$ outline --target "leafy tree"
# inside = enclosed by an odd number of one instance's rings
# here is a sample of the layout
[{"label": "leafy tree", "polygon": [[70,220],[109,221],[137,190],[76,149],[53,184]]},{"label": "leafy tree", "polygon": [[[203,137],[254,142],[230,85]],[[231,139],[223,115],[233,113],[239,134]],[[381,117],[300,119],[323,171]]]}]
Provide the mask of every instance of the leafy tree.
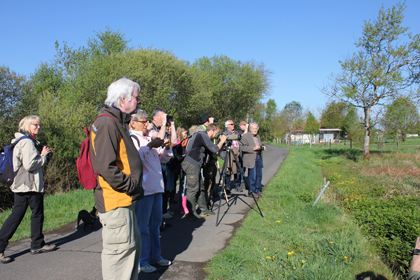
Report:
[{"label": "leafy tree", "polygon": [[223,120],[228,118],[236,121],[244,118],[251,109],[255,106],[266,89],[265,81],[260,71],[241,61],[235,61],[223,55],[215,56],[211,58],[205,57],[196,60],[193,67],[203,72],[207,75],[209,82],[209,89],[212,94],[211,99],[206,100],[213,110],[209,113],[214,115]]},{"label": "leafy tree", "polygon": [[414,132],[414,130],[418,124],[420,119],[419,114],[417,108],[410,100],[400,97],[386,107],[386,111],[382,120],[382,124],[384,127],[387,133],[396,135],[398,141],[399,136],[401,136],[403,143],[405,140],[405,136],[407,133]]},{"label": "leafy tree", "polygon": [[13,136],[13,133],[17,131],[19,121],[29,112],[22,109],[22,102],[24,102],[26,96],[26,92],[29,91],[30,86],[25,76],[20,75],[13,71],[8,67],[4,66],[0,66],[0,121],[2,128],[0,131],[0,146],[2,147],[9,144]]},{"label": "leafy tree", "polygon": [[293,101],[287,104],[286,104],[282,111],[280,113],[281,116],[286,125],[287,129],[288,130],[295,129],[303,127],[304,122],[302,118],[303,112],[303,108],[299,102]]},{"label": "leafy tree", "polygon": [[[416,74],[419,58],[416,54],[420,39],[418,35],[412,37],[406,33],[408,28],[402,26],[405,4],[398,4],[391,9],[385,10],[383,6],[379,12],[377,19],[373,21],[365,21],[362,36],[356,44],[359,51],[340,63],[343,73],[331,77],[333,83],[323,89],[324,93],[356,107],[362,108],[364,113],[363,124],[365,130],[363,151],[365,159],[369,160],[369,143],[370,133],[374,125],[371,121],[371,113],[372,107],[386,103],[390,99],[395,98],[400,92],[401,94],[415,82]],[[407,36],[408,40],[400,40],[401,36]]]},{"label": "leafy tree", "polygon": [[307,118],[304,130],[305,135],[306,134],[310,134],[311,136],[311,142],[312,140],[314,135],[319,134],[320,130],[320,126],[318,122],[316,120],[314,116],[311,112],[308,112]]},{"label": "leafy tree", "polygon": [[321,124],[323,128],[340,128],[340,130],[343,126],[344,120],[347,113],[348,104],[344,102],[337,102],[333,101],[326,106],[322,112],[321,117]]},{"label": "leafy tree", "polygon": [[348,139],[352,139],[356,132],[360,127],[362,122],[359,118],[357,114],[357,111],[355,107],[349,107],[346,115],[343,122],[343,130],[344,130],[346,134]]}]

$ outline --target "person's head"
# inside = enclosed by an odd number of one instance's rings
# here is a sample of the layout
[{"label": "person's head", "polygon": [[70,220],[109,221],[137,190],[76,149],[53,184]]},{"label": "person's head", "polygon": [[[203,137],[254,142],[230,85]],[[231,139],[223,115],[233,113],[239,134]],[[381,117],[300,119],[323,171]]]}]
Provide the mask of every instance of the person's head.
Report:
[{"label": "person's head", "polygon": [[198,125],[194,125],[190,127],[189,130],[189,135],[193,135],[196,130],[198,127]]},{"label": "person's head", "polygon": [[211,140],[213,140],[215,138],[216,134],[220,132],[220,130],[218,126],[214,124],[210,123],[210,125],[209,123],[206,129],[206,131]]},{"label": "person's head", "polygon": [[205,113],[200,117],[199,122],[199,124],[204,126],[207,127],[209,123],[209,119],[211,117],[206,113]]},{"label": "person's head", "polygon": [[27,132],[31,134],[36,135],[40,133],[42,124],[41,125],[41,120],[38,116],[34,115],[30,115],[30,116],[25,117],[19,122],[19,126],[18,130],[21,131]]},{"label": "person's head", "polygon": [[246,121],[241,121],[239,124],[240,129],[243,131],[245,131],[247,123]]},{"label": "person's head", "polygon": [[162,115],[165,114],[166,114],[166,110],[162,108],[155,108],[152,112],[152,121],[155,125],[157,127],[161,127],[163,123],[162,120]]},{"label": "person's head", "polygon": [[232,131],[234,130],[234,122],[232,120],[228,120],[225,122],[225,126],[227,130]]},{"label": "person's head", "polygon": [[182,125],[178,127],[176,132],[177,136],[177,138],[178,138],[180,142],[184,140],[187,136],[187,128],[184,126]]},{"label": "person's head", "polygon": [[132,114],[131,117],[130,126],[132,130],[137,131],[142,131],[144,135],[145,134],[146,134],[148,123],[148,115],[144,110],[138,109],[137,109],[136,113]]},{"label": "person's head", "polygon": [[257,123],[251,123],[249,127],[250,128],[250,132],[254,135],[256,135],[258,133],[259,127]]},{"label": "person's head", "polygon": [[108,87],[107,96],[106,101],[105,99],[105,104],[109,106],[113,106],[119,108],[122,112],[127,113],[133,113],[138,107],[141,102],[139,98],[140,88],[139,84],[130,80],[126,78],[122,78],[114,82]]}]

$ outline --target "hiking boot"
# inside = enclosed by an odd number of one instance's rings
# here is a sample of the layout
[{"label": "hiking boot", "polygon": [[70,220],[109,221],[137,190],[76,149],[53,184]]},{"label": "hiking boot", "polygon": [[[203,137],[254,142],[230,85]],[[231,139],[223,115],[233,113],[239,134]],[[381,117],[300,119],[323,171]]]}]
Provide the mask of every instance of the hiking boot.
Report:
[{"label": "hiking boot", "polygon": [[35,255],[35,254],[39,254],[53,251],[57,249],[56,245],[44,245],[42,248],[38,249],[32,249],[30,250],[30,254]]},{"label": "hiking boot", "polygon": [[167,267],[165,266],[169,266],[173,263],[169,260],[165,259],[162,259],[155,264],[157,264],[161,266]]},{"label": "hiking boot", "polygon": [[157,269],[151,265],[149,264],[148,264],[145,266],[140,267],[139,271],[146,273],[152,273],[156,271]]},{"label": "hiking boot", "polygon": [[0,253],[0,263],[5,264],[11,262],[11,258],[9,257],[4,256],[4,253]]},{"label": "hiking boot", "polygon": [[210,216],[214,216],[216,214],[212,211],[207,209],[207,210],[201,212],[200,215],[202,217]]},{"label": "hiking boot", "polygon": [[193,214],[189,213],[187,216],[189,220],[198,221],[204,221],[207,220],[203,217],[197,216]]}]

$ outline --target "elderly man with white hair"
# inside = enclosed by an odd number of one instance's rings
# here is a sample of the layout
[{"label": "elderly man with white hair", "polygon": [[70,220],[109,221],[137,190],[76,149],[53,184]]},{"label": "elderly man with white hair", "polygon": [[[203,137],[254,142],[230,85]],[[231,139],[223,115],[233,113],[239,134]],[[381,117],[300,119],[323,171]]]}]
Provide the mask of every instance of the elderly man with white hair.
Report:
[{"label": "elderly man with white hair", "polygon": [[131,114],[135,112],[140,102],[139,96],[140,86],[127,78],[123,78],[112,83],[108,88],[107,97],[99,115],[93,123],[90,136],[90,153],[93,170],[97,173],[97,185],[94,190],[94,196],[99,217],[103,227],[102,231],[103,245],[101,258],[103,279],[138,279],[138,267],[141,249],[141,240],[133,203],[143,197],[144,193],[142,182],[143,166],[138,152],[131,139],[129,132],[129,125],[131,118]]},{"label": "elderly man with white hair", "polygon": [[242,150],[244,167],[248,168],[248,181],[250,189],[248,191],[249,196],[259,197],[261,195],[262,187],[261,183],[262,177],[262,170],[263,164],[262,151],[266,151],[266,146],[262,144],[258,131],[259,128],[257,123],[251,123],[249,127],[250,128],[250,132],[243,134],[241,142],[243,143]]}]

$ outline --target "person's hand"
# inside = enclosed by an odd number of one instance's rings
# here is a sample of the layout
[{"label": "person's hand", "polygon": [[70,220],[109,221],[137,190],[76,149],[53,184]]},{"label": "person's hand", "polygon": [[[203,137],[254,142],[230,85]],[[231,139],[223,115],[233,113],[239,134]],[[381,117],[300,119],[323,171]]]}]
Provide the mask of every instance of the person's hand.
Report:
[{"label": "person's hand", "polygon": [[164,143],[164,141],[159,138],[156,138],[154,139],[150,142],[149,142],[147,146],[149,146],[149,148],[156,148],[161,147]]},{"label": "person's hand", "polygon": [[164,139],[164,140],[163,144],[166,149],[168,150],[169,149],[171,144],[170,139]]},{"label": "person's hand", "polygon": [[209,117],[209,123],[214,123],[214,117]]},{"label": "person's hand", "polygon": [[229,135],[220,135],[220,142],[223,143],[227,140],[228,136]]},{"label": "person's hand", "polygon": [[245,125],[246,129],[247,131],[249,127],[249,123],[246,123]]},{"label": "person's hand", "polygon": [[53,151],[49,148],[50,147],[44,146],[41,152],[41,154],[46,156]]},{"label": "person's hand", "polygon": [[254,150],[260,150],[262,148],[258,145],[257,144],[254,148]]},{"label": "person's hand", "polygon": [[262,146],[263,151],[266,151],[267,150],[266,146]]}]

